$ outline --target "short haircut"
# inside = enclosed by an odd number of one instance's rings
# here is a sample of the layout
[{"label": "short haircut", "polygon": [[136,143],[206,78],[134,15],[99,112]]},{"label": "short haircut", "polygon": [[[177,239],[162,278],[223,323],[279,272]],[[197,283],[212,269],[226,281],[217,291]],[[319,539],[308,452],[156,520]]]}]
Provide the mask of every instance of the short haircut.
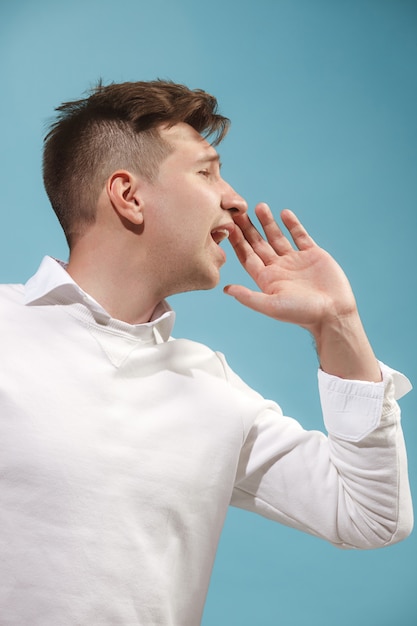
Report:
[{"label": "short haircut", "polygon": [[100,81],[85,99],[64,103],[56,108],[57,116],[45,138],[43,161],[43,175],[45,188],[53,208],[63,229],[69,245],[95,220],[98,197],[108,177],[118,169],[128,169],[152,181],[157,174],[160,163],[171,152],[171,146],[160,136],[159,127],[164,126],[171,127],[179,122],[187,123],[206,138],[213,137],[211,144],[216,145],[224,138],[230,124],[229,120],[217,112],[217,99],[200,89],[191,90],[185,86],[168,81],[156,80],[145,82],[128,82],[104,86]]}]

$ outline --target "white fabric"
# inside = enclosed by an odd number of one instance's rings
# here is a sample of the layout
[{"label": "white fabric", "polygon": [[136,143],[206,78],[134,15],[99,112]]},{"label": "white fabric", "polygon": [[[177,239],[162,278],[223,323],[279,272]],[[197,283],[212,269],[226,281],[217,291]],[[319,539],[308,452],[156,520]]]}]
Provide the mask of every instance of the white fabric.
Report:
[{"label": "white fabric", "polygon": [[406,391],[410,386],[406,378],[381,364],[384,380],[379,384],[343,381],[319,371],[319,384],[325,422],[331,435],[306,431],[293,419],[283,416],[280,407],[251,390],[228,366],[223,356],[189,340],[169,340],[174,315],[163,302],[149,324],[133,326],[113,319],[73,282],[63,267],[48,257],[27,285],[0,286],[0,553],[0,622],[6,626],[195,626],[199,625],[216,548],[228,505],[234,504],[321,537],[340,547],[371,548],[390,544],[406,536],[411,530],[412,514],[396,390]]}]

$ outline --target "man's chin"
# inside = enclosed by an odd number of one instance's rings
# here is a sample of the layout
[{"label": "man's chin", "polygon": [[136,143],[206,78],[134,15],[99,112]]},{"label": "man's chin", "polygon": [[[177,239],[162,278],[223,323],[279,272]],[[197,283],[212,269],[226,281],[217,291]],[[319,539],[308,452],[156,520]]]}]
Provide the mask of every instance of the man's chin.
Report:
[{"label": "man's chin", "polygon": [[187,284],[186,284],[174,291],[171,295],[195,291],[204,291],[213,289],[219,284],[220,280],[220,270],[218,269],[209,274],[202,275],[197,278],[196,277]]}]

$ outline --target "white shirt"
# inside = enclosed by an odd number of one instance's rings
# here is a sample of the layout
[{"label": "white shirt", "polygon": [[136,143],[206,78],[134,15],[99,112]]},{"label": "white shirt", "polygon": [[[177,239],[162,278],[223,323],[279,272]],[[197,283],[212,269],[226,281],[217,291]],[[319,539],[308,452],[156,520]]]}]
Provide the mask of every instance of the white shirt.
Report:
[{"label": "white shirt", "polygon": [[254,392],[229,368],[223,356],[200,344],[186,340],[169,340],[175,315],[163,302],[149,323],[133,326],[111,318],[103,308],[75,284],[63,267],[48,257],[28,284],[0,287],[0,528],[0,613],[2,626],[197,626],[200,622],[216,548],[229,503],[322,537],[340,547],[370,548],[387,545],[405,537],[412,528],[412,512],[398,406],[395,399],[411,387],[405,377],[381,364],[383,383],[345,381],[319,371],[319,385],[325,423],[330,435],[304,430],[297,421],[284,416],[279,406]]}]

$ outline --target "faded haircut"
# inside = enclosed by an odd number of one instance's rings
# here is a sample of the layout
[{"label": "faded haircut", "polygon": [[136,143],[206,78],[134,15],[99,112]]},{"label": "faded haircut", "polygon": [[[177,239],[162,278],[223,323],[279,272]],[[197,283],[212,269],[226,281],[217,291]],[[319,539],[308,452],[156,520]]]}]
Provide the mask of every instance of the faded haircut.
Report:
[{"label": "faded haircut", "polygon": [[228,119],[217,112],[217,99],[200,89],[193,90],[170,81],[156,80],[147,82],[128,82],[104,86],[101,82],[84,99],[64,103],[56,108],[57,116],[45,138],[43,161],[43,175],[45,188],[52,206],[62,227],[69,245],[95,220],[98,197],[109,176],[118,169],[129,169],[151,181],[156,177],[160,163],[171,152],[171,146],[160,136],[159,127],[164,126],[171,127],[179,122],[187,123],[214,145],[218,144],[226,134],[230,123]]}]

